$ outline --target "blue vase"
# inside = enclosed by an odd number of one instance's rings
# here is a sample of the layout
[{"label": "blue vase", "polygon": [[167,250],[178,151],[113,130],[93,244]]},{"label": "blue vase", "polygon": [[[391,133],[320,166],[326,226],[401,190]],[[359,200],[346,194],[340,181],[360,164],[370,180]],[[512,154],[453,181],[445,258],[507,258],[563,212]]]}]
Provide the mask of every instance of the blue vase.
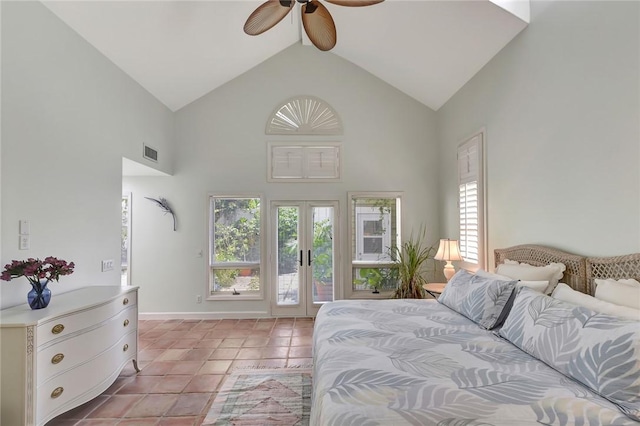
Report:
[{"label": "blue vase", "polygon": [[51,291],[47,287],[49,280],[42,280],[39,282],[35,282],[29,281],[32,287],[27,296],[29,306],[34,310],[39,309],[46,308],[50,302],[51,296]]}]

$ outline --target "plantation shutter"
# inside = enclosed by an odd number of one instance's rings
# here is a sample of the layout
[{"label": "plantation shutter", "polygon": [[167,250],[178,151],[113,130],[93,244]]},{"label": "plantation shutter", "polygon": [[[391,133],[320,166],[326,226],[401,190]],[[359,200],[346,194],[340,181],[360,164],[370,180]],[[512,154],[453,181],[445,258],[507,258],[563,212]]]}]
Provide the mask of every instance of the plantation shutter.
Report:
[{"label": "plantation shutter", "polygon": [[482,163],[481,156],[482,142],[481,135],[476,135],[458,148],[458,172],[459,194],[459,230],[460,234],[459,245],[462,256],[467,263],[480,264],[482,259],[483,235],[483,221],[482,214],[483,210],[482,197]]},{"label": "plantation shutter", "polygon": [[310,179],[319,178],[335,178],[339,177],[338,160],[339,162],[339,148],[336,146],[320,146],[316,147],[308,147],[305,152],[306,156],[306,173],[305,177]]},{"label": "plantation shutter", "polygon": [[304,175],[303,147],[287,146],[276,146],[272,148],[272,177],[284,179],[289,178],[302,178]]},{"label": "plantation shutter", "polygon": [[300,182],[313,181],[318,182],[340,180],[340,143],[333,143],[311,144],[302,142],[295,144],[270,143],[268,153],[269,181],[279,181],[286,180]]}]

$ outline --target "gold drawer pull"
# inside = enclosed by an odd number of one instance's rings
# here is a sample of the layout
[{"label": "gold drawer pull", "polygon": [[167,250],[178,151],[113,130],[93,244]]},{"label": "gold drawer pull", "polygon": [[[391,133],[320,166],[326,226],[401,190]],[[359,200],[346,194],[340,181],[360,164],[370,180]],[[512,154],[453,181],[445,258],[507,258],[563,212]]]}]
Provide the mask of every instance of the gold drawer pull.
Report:
[{"label": "gold drawer pull", "polygon": [[128,344],[124,344],[123,348],[123,352],[126,352],[127,351],[129,347]]},{"label": "gold drawer pull", "polygon": [[125,327],[129,325],[129,320],[127,319],[125,319],[123,325]]},{"label": "gold drawer pull", "polygon": [[60,334],[64,329],[65,328],[63,324],[56,324],[52,329],[52,333],[55,334]]},{"label": "gold drawer pull", "polygon": [[61,362],[64,358],[64,354],[60,353],[58,353],[52,357],[51,362],[53,364],[57,364]]},{"label": "gold drawer pull", "polygon": [[124,298],[122,303],[124,304],[122,305],[127,305],[129,303],[129,299],[128,298]]},{"label": "gold drawer pull", "polygon": [[63,387],[58,387],[54,389],[51,394],[51,398],[58,398],[63,393],[64,389]]}]

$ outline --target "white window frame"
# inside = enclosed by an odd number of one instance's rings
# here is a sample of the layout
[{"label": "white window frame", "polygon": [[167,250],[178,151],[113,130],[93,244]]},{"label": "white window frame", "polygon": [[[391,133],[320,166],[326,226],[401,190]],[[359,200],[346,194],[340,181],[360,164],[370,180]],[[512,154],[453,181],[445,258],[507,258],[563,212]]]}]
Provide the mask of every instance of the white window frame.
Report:
[{"label": "white window frame", "polygon": [[[267,276],[265,263],[266,217],[265,199],[262,193],[235,193],[231,194],[219,193],[209,193],[207,206],[209,227],[207,266],[207,295],[206,300],[264,300],[266,283],[264,278]],[[217,263],[213,261],[214,213],[212,209],[213,203],[215,198],[220,199],[241,199],[256,198],[260,200],[260,262],[221,262]],[[247,267],[252,268],[259,267],[259,273],[260,287],[258,291],[245,291],[235,295],[231,292],[213,292],[213,272],[217,265],[222,269],[230,269]],[[220,267],[224,264],[224,268]]]},{"label": "white window frame", "polygon": [[357,247],[353,247],[357,244],[357,216],[353,208],[353,200],[366,198],[377,199],[396,199],[396,212],[397,218],[396,231],[396,235],[391,235],[389,242],[394,241],[399,247],[402,243],[401,238],[402,233],[401,229],[403,221],[402,204],[402,192],[348,192],[348,234],[349,255],[345,257],[347,261],[345,267],[347,279],[343,289],[345,298],[355,298],[359,299],[366,298],[389,298],[393,293],[393,291],[385,291],[375,294],[370,290],[353,290],[354,274],[354,268],[382,268],[397,267],[397,263],[388,258],[379,260],[360,260],[356,259]]},{"label": "white window frame", "polygon": [[[132,237],[131,239],[132,233],[132,192],[125,192],[122,196],[122,200],[127,199],[127,208],[126,213],[127,221],[126,225],[127,233],[127,237],[125,241],[121,242],[122,245],[126,244],[127,252],[126,257],[126,261],[127,267],[126,274],[121,274],[121,286],[132,286],[131,276],[132,277],[131,271]],[[126,227],[123,223],[122,228]],[[123,277],[127,277],[124,280]],[[124,208],[123,213],[124,215]],[[122,253],[121,256],[122,259]]]},{"label": "white window frame", "polygon": [[[458,146],[457,153],[458,201],[458,210],[459,246],[464,260],[460,263],[460,267],[471,270],[487,269],[486,224],[486,198],[485,175],[484,145],[485,135],[485,130],[481,130],[470,137],[466,139]],[[476,193],[476,204],[475,211],[465,211],[469,191],[474,191],[474,185]],[[470,254],[468,258],[465,254],[474,252],[474,241],[477,237],[477,260]],[[477,227],[477,235],[468,230]]]}]

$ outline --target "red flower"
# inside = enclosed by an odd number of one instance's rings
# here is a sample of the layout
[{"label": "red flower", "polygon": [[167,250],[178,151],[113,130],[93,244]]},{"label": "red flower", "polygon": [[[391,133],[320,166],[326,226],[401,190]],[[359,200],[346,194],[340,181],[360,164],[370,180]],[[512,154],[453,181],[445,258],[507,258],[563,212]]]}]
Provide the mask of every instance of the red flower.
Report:
[{"label": "red flower", "polygon": [[0,275],[0,280],[10,281],[11,279],[25,276],[31,282],[35,283],[45,279],[48,281],[53,280],[58,281],[60,276],[72,274],[75,266],[73,262],[68,263],[64,260],[49,256],[42,261],[39,259],[30,258],[26,260],[22,261],[13,260],[10,264],[5,265],[5,269]]}]

